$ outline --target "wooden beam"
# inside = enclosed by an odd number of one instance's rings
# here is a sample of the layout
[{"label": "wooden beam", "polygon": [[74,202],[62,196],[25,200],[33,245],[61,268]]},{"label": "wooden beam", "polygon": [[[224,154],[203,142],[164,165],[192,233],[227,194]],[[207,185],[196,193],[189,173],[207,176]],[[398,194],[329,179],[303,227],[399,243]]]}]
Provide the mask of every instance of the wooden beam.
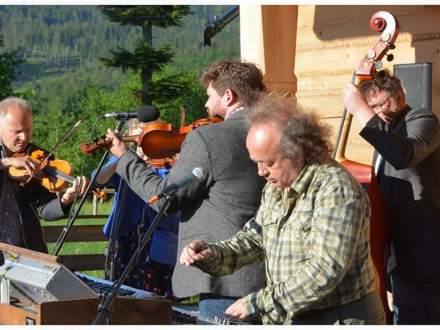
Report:
[{"label": "wooden beam", "polygon": [[100,270],[104,269],[105,260],[105,256],[102,254],[91,254],[89,255],[63,255],[59,256],[59,262],[68,268],[72,271]]},{"label": "wooden beam", "polygon": [[[106,241],[105,237],[102,230],[102,225],[82,225],[80,226],[73,226],[70,230],[66,238],[66,242],[79,242],[94,241],[92,242],[101,241]],[[56,242],[62,231],[65,226],[43,226],[44,237],[46,242]]]}]

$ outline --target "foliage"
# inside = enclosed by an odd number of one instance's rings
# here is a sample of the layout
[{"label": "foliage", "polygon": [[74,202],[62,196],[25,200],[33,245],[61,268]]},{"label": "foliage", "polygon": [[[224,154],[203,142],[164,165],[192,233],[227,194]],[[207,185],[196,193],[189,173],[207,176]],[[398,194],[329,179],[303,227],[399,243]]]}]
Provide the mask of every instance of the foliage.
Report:
[{"label": "foliage", "polygon": [[181,5],[177,6],[166,5],[160,6],[101,6],[101,10],[109,19],[122,25],[134,25],[142,27],[146,24],[151,24],[162,28],[166,28],[172,26],[181,26],[185,16],[191,13],[189,6],[185,6]]},{"label": "foliage", "polygon": [[[16,52],[2,52],[0,55],[0,99],[2,99],[13,94],[12,89],[12,82],[15,77],[15,70],[17,66],[20,62],[16,57]],[[0,49],[3,45],[3,39],[0,35]]]},{"label": "foliage", "polygon": [[[58,158],[68,160],[74,167],[77,176],[84,158],[78,145],[89,141],[93,125],[98,116],[107,112],[135,111],[139,105],[140,77],[128,69],[125,73],[118,69],[105,67],[99,59],[110,55],[110,49],[134,47],[141,33],[141,28],[127,25],[122,26],[106,19],[97,6],[0,6],[0,30],[4,36],[4,50],[9,53],[18,49],[17,57],[25,62],[20,65],[17,79],[13,84],[14,94],[24,95],[32,104],[34,112],[34,142],[49,150],[78,119],[83,121],[66,143],[60,146],[56,154]],[[171,45],[175,55],[173,61],[163,66],[160,71],[153,74],[149,87],[163,120],[180,125],[180,107],[187,109],[186,123],[205,116],[204,105],[206,94],[197,81],[202,69],[211,62],[221,59],[231,59],[239,56],[239,20],[234,20],[214,38],[212,47],[203,47],[203,28],[209,16],[222,14],[227,6],[189,6],[193,13],[182,19],[182,25],[167,28],[153,27],[154,45],[161,48]],[[99,162],[101,153],[87,157],[84,174],[89,175]],[[115,126],[115,120],[108,119],[99,121],[95,136],[104,134],[107,128]],[[172,101],[170,95],[177,96]],[[155,81],[162,81],[162,86]]]},{"label": "foliage", "polygon": [[[16,84],[20,85],[27,82],[44,78],[62,75],[69,72],[81,70],[91,70],[93,74],[96,69],[103,69],[99,58],[110,56],[110,50],[119,47],[127,49],[134,45],[142,32],[139,27],[126,25],[122,26],[105,18],[98,6],[61,5],[63,6],[0,5],[0,30],[5,37],[4,42],[6,52],[18,50],[18,57],[26,62],[20,66],[20,72]],[[214,5],[189,6],[192,13],[182,20],[182,26],[175,26],[165,29],[158,27],[153,27],[154,41],[155,46],[160,47],[171,45],[175,51],[175,57],[171,67],[180,70],[195,70],[199,72],[204,67],[215,60],[235,58],[239,57],[239,20],[235,19],[213,38],[211,47],[203,47],[203,30],[208,19],[213,16],[222,14],[230,7]],[[114,87],[118,85],[119,81],[113,82],[111,80],[107,82]]]},{"label": "foliage", "polygon": [[[188,6],[102,6],[101,8],[104,14],[111,20],[119,23],[123,25],[132,25],[142,27],[142,38],[137,41],[133,53],[120,48],[116,51],[112,52],[113,57],[110,59],[102,59],[107,66],[119,67],[125,70],[129,68],[135,72],[139,73],[141,78],[140,99],[143,104],[150,104],[155,100],[150,93],[150,88],[149,84],[155,71],[162,69],[165,65],[171,61],[173,54],[172,48],[167,45],[161,48],[153,48],[153,26],[164,28],[172,26],[181,26],[183,17],[191,13]],[[169,94],[173,100],[178,95]],[[157,85],[161,84],[160,80],[156,80]],[[158,93],[162,88],[157,90]]]},{"label": "foliage", "polygon": [[[99,117],[108,112],[116,112],[129,111],[137,107],[139,104],[132,92],[133,87],[133,83],[128,83],[122,86],[116,91],[99,89],[89,81],[79,89],[65,96],[64,100],[60,99],[47,100],[36,98],[32,100],[36,115],[34,119],[34,138],[35,142],[46,148],[50,148],[79,120],[83,121],[68,141],[60,147],[57,153],[57,158],[69,160],[76,170],[76,174],[78,174],[84,160],[84,156],[80,150],[79,146],[83,143],[90,143],[92,139],[105,133],[106,128],[110,127],[114,124],[112,120],[99,120],[98,124],[95,128],[94,126]],[[100,158],[101,152],[96,155],[89,156],[85,165],[84,173],[89,174],[96,166]],[[44,108],[41,106],[44,104],[49,105]],[[56,85],[56,78],[52,85]]]},{"label": "foliage", "polygon": [[138,41],[135,47],[134,52],[130,52],[124,49],[118,47],[118,51],[111,51],[112,59],[102,58],[103,63],[108,66],[119,67],[124,71],[130,69],[136,72],[150,68],[153,71],[161,70],[164,66],[166,64],[170,62],[174,54],[173,50],[168,46],[158,49],[154,49],[147,44],[141,41]]}]

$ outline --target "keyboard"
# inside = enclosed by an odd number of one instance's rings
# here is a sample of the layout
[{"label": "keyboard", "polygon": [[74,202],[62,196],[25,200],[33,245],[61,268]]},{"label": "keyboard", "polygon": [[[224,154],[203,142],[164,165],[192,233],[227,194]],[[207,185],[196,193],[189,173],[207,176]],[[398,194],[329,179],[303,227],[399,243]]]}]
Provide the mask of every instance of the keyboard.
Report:
[{"label": "keyboard", "polygon": [[[249,325],[249,323],[227,317],[221,318],[220,317],[210,318],[202,316],[196,311],[190,311],[176,306],[172,306],[172,324],[186,324],[209,325]],[[113,284],[113,282],[77,272],[74,274],[93,290],[99,294],[105,294],[109,292]],[[126,296],[141,299],[161,299],[164,298],[152,292],[147,291],[135,288],[125,285],[121,285],[117,292],[118,296]]]},{"label": "keyboard", "polygon": [[[113,282],[77,272],[74,274],[92,289],[99,294],[108,294],[113,284]],[[127,296],[140,299],[157,299],[162,297],[152,292],[147,291],[135,288],[125,285],[121,285],[117,292],[118,296]]]},{"label": "keyboard", "polygon": [[185,309],[176,306],[172,306],[172,324],[185,324],[208,325],[249,325],[252,323],[249,323],[224,316],[223,318],[218,317],[210,318],[201,316],[199,312],[193,311],[189,311]]}]

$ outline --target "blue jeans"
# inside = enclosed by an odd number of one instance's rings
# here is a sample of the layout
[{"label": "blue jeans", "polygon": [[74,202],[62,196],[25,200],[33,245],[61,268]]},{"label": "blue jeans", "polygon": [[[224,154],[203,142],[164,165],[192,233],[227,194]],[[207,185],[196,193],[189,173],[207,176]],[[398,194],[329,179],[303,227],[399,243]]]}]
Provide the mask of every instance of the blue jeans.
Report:
[{"label": "blue jeans", "polygon": [[440,324],[440,274],[430,278],[418,281],[409,281],[401,277],[398,272],[398,266],[391,271],[391,282],[393,297],[394,324],[408,324],[412,325],[433,324]]},{"label": "blue jeans", "polygon": [[223,317],[225,310],[240,297],[233,297],[202,293],[200,294],[199,307],[199,311],[201,315],[206,317],[213,318],[216,316],[219,317]]}]

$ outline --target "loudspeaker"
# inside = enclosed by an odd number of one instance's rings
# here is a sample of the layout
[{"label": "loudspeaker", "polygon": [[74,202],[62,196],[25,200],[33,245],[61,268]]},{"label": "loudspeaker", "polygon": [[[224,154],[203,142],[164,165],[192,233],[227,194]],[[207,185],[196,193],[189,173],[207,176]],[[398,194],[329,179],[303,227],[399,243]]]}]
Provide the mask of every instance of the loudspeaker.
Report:
[{"label": "loudspeaker", "polygon": [[394,74],[400,78],[405,94],[406,103],[412,108],[418,108],[423,107],[432,110],[432,63],[415,63],[411,64],[398,64],[394,65]]}]

